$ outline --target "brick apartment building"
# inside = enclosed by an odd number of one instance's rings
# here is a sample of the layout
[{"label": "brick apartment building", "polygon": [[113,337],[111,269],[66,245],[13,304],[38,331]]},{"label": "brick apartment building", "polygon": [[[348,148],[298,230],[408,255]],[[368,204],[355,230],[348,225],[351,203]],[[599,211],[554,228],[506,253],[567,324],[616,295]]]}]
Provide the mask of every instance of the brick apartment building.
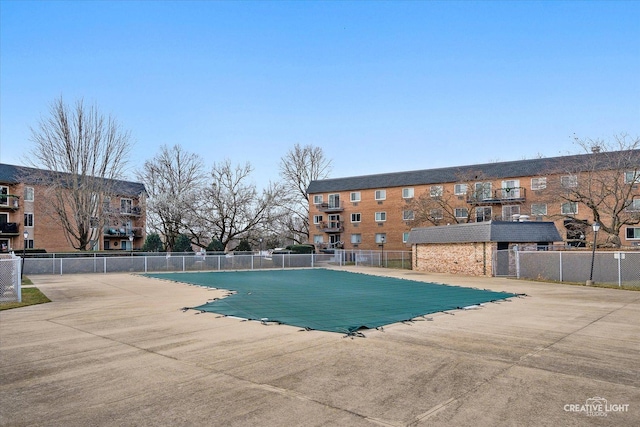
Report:
[{"label": "brick apartment building", "polygon": [[[577,246],[585,246],[594,219],[591,210],[581,203],[569,202],[558,197],[559,192],[578,185],[587,176],[574,169],[576,165],[587,168],[597,166],[612,152],[604,153],[595,152],[589,154],[483,164],[311,181],[307,190],[309,201],[310,240],[319,248],[378,249],[384,244],[384,250],[408,250],[409,233],[413,227],[497,220],[516,221],[553,221],[566,243]],[[630,169],[609,171],[603,166],[602,173],[615,174],[620,185],[630,188],[629,203],[622,214],[640,215],[640,150],[625,151],[631,158]],[[431,208],[429,221],[416,222],[416,213],[410,203],[422,196],[421,201],[438,200]],[[620,238],[623,246],[640,246],[640,225],[622,227]]]},{"label": "brick apartment building", "polygon": [[[0,252],[15,251],[22,251],[25,244],[24,231],[29,235],[26,241],[26,249],[43,249],[49,252],[75,251],[68,241],[61,225],[52,215],[48,214],[46,192],[47,187],[35,179],[31,179],[37,171],[39,177],[46,177],[46,171],[0,163]],[[111,180],[112,195],[102,197],[102,212],[110,218],[108,224],[95,235],[99,236],[91,244],[91,250],[128,250],[140,248],[143,244],[145,237],[146,212],[144,208],[146,191],[142,183],[127,181]]]}]

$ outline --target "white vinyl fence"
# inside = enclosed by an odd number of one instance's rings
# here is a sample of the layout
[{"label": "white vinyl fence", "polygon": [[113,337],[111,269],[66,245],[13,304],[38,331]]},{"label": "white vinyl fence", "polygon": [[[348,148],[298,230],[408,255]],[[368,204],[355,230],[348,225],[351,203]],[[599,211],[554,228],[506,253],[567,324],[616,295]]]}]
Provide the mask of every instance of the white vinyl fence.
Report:
[{"label": "white vinyl fence", "polygon": [[0,302],[21,302],[21,258],[16,256],[12,252],[12,254],[0,256]]}]

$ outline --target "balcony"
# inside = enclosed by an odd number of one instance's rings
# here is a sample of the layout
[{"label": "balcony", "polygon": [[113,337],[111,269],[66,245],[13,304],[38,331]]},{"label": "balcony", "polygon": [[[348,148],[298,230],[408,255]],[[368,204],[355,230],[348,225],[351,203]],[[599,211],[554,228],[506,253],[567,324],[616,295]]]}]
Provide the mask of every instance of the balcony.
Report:
[{"label": "balcony", "polygon": [[15,210],[19,209],[19,201],[20,197],[18,196],[13,195],[9,194],[2,194],[4,195],[0,195],[0,210]]},{"label": "balcony", "polygon": [[138,206],[134,206],[130,207],[123,207],[119,210],[122,215],[139,216],[141,215],[141,208]]},{"label": "balcony", "polygon": [[138,206],[117,207],[105,206],[102,211],[106,214],[116,215],[131,216],[141,216],[142,212],[141,208]]},{"label": "balcony", "polygon": [[126,237],[128,238],[131,234],[135,237],[142,237],[142,227],[112,227],[108,226],[103,228],[103,233],[104,237],[108,237],[119,238]]},{"label": "balcony", "polygon": [[318,229],[323,232],[328,233],[339,233],[344,231],[343,221],[330,221],[328,222],[322,222],[318,225]]},{"label": "balcony", "polygon": [[327,213],[340,212],[344,210],[344,206],[342,202],[338,202],[340,203],[323,203],[314,205],[316,206],[316,207],[319,211]]},{"label": "balcony", "polygon": [[18,236],[19,234],[18,223],[12,222],[3,222],[5,223],[0,223],[0,236]]},{"label": "balcony", "polygon": [[524,202],[526,199],[526,188],[522,187],[514,187],[512,188],[500,188],[494,191],[490,194],[472,194],[467,197],[467,203],[474,205],[484,205],[499,204],[513,202]]}]

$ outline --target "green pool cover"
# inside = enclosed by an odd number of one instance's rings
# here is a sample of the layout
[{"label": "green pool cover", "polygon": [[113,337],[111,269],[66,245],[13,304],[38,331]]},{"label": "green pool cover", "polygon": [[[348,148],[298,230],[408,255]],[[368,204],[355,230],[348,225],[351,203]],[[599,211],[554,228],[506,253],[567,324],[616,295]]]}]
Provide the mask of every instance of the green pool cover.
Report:
[{"label": "green pool cover", "polygon": [[517,296],[517,294],[414,281],[409,280],[322,269],[303,269],[299,270],[285,270],[146,274],[145,276],[234,291],[232,295],[191,308],[197,310],[253,320],[281,323],[316,330],[349,333],[362,329],[370,329],[393,323],[410,320],[426,314],[467,307]]}]

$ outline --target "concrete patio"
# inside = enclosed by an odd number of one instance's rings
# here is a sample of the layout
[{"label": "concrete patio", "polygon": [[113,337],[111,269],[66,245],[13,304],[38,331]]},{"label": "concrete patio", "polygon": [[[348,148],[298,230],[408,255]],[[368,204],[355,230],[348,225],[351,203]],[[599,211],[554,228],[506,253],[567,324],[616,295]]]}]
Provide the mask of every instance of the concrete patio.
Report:
[{"label": "concrete patio", "polygon": [[[126,274],[31,276],[32,280],[53,302],[0,312],[0,426],[192,426],[498,426],[503,425],[604,426],[634,426],[640,424],[640,292],[490,278],[466,277],[372,268],[344,268],[351,271],[528,294],[507,302],[491,303],[479,309],[434,314],[415,322],[385,326],[384,331],[364,331],[366,338],[351,338],[335,333],[301,330],[295,327],[251,322],[180,309],[223,296],[224,292]],[[607,399],[601,412],[588,414],[585,405],[595,398]]]}]

